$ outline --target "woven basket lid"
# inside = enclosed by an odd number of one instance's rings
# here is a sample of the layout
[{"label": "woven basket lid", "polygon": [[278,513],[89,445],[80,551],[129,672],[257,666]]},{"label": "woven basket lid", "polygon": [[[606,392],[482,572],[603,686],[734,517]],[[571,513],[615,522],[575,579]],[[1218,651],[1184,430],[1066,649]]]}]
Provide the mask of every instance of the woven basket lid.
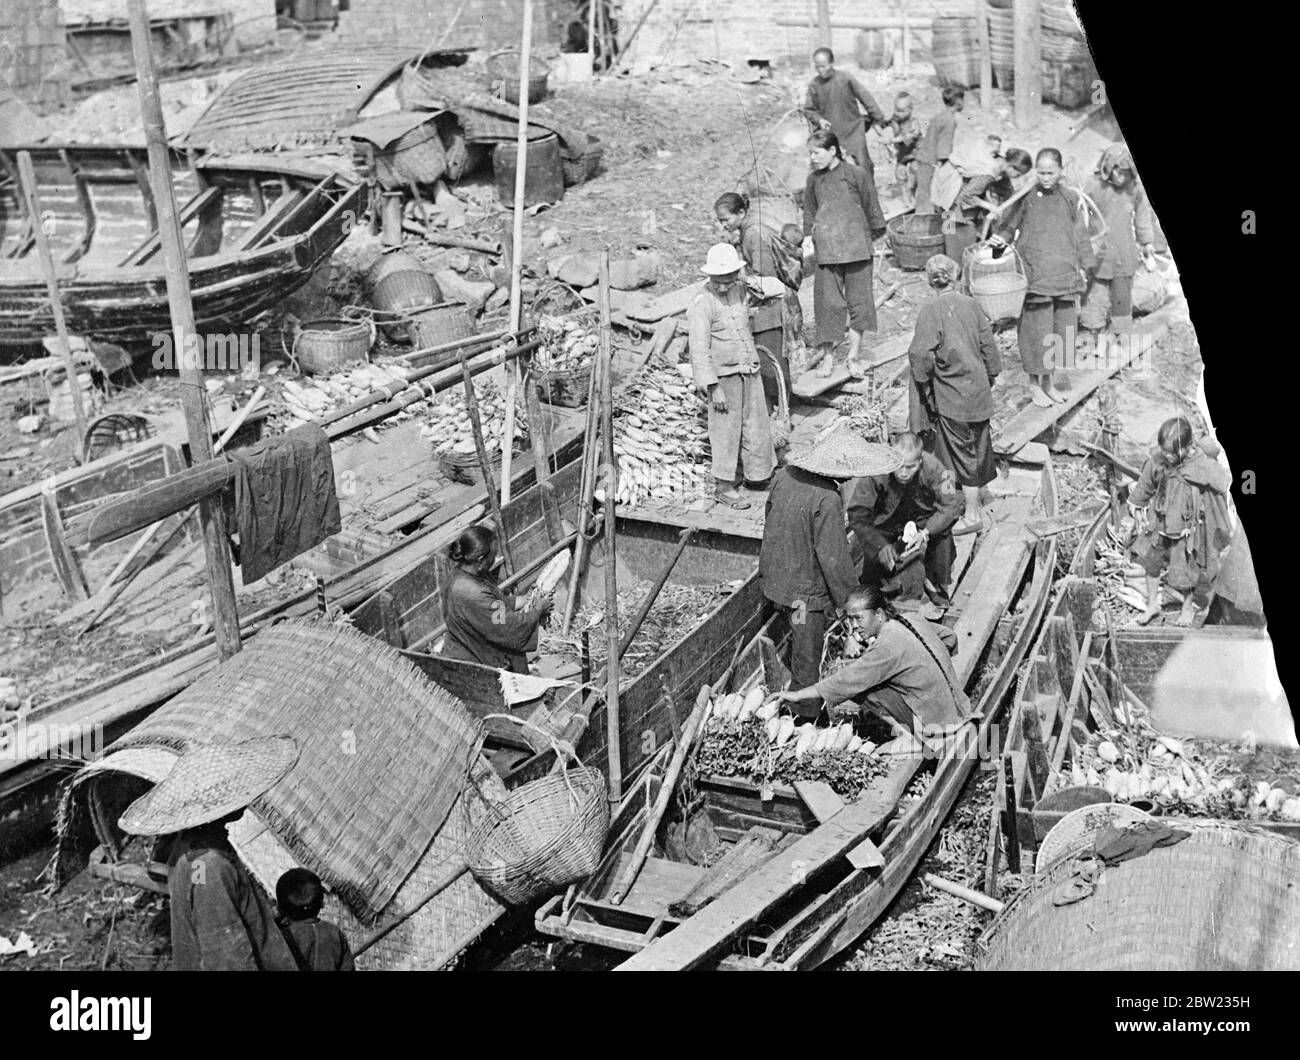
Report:
[{"label": "woven basket lid", "polygon": [[787,463],[813,473],[836,479],[843,479],[890,474],[903,464],[902,456],[890,446],[864,440],[842,419],[811,444],[789,454],[786,459]]},{"label": "woven basket lid", "polygon": [[1036,863],[1036,871],[1040,875],[1065,858],[1091,848],[1099,831],[1108,825],[1121,829],[1153,820],[1150,814],[1124,803],[1109,802],[1084,806],[1069,812],[1048,832],[1039,848]]},{"label": "woven basket lid", "polygon": [[128,807],[119,820],[119,827],[128,834],[153,835],[173,833],[214,821],[247,806],[286,776],[297,762],[299,751],[296,740],[287,735],[262,738],[233,743],[213,743],[194,748],[182,755],[164,780]]}]

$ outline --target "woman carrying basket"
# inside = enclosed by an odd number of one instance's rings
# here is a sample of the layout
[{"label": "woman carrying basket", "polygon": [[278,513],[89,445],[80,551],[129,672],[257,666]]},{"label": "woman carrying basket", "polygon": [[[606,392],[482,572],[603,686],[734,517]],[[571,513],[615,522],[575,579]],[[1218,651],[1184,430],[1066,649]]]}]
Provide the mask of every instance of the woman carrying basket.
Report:
[{"label": "woman carrying basket", "polygon": [[1055,147],[1039,150],[1036,160],[1037,187],[1016,202],[1001,219],[990,242],[999,247],[1014,243],[1023,261],[1028,285],[1018,333],[1020,356],[1023,368],[1037,386],[1030,392],[1034,405],[1048,408],[1065,397],[1053,396],[1054,368],[1063,367],[1072,360],[1080,294],[1084,291],[1088,272],[1094,268],[1096,260],[1090,237],[1089,217],[1079,193],[1062,185],[1063,159]]},{"label": "woman carrying basket", "polygon": [[504,593],[498,586],[495,573],[499,564],[496,535],[490,528],[472,525],[449,547],[448,556],[454,566],[453,573],[443,591],[443,610],[447,633],[441,653],[444,657],[466,661],[523,674],[529,673],[526,653],[537,648],[538,632],[553,608],[553,601],[546,596],[532,608],[520,609],[513,595]]}]

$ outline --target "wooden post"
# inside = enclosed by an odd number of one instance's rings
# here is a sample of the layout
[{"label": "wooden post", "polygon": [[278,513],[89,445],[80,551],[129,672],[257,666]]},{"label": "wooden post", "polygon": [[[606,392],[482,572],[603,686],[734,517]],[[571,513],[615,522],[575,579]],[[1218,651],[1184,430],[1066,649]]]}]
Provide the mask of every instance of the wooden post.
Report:
[{"label": "wooden post", "polygon": [[[1113,385],[1107,383],[1100,389],[1099,402],[1102,421],[1101,446],[1104,450],[1112,455],[1117,455],[1118,429],[1118,413],[1116,403],[1116,397]],[[1105,475],[1111,513],[1112,525],[1118,527],[1121,520],[1121,513],[1116,482],[1114,465],[1109,461],[1105,461]]]},{"label": "wooden post", "polygon": [[910,58],[910,31],[907,4],[907,0],[900,0],[902,21],[901,34],[901,73],[905,76],[909,74]]},{"label": "wooden post", "polygon": [[41,265],[45,278],[68,380],[79,437],[77,448],[79,462],[85,463],[84,447],[87,437],[87,422],[77,370],[71,348],[59,292],[57,274],[43,221],[42,209],[33,166],[29,152],[21,151],[17,156],[20,185],[32,226]]},{"label": "wooden post", "polygon": [[818,39],[819,47],[831,48],[831,24],[829,4],[829,0],[817,0]]},{"label": "wooden post", "polygon": [[514,565],[508,538],[484,440],[478,404],[472,379],[467,362],[462,361],[461,367],[467,407],[474,442],[494,525],[496,530],[507,576],[514,574]]},{"label": "wooden post", "polygon": [[1042,79],[1041,34],[1041,0],[1014,0],[1014,120],[1016,128],[1023,132],[1033,128],[1039,123]]},{"label": "wooden post", "polygon": [[[526,182],[529,68],[532,42],[533,0],[524,0],[524,9],[519,80],[519,106],[511,268],[510,331],[518,331],[522,308],[521,282],[524,202]],[[506,367],[505,424],[502,445],[502,472],[500,501],[502,505],[509,502],[511,493],[512,453],[515,435],[516,401],[521,368],[515,361]]]},{"label": "wooden post", "polygon": [[595,43],[596,21],[596,4],[604,0],[588,0],[588,19],[587,26],[589,70],[593,79],[595,75],[596,48]]},{"label": "wooden post", "polygon": [[[197,352],[198,346],[190,292],[188,266],[181,238],[162,113],[150,44],[150,26],[144,0],[127,0],[141,111],[159,224],[159,230],[182,398],[192,459],[198,464],[212,460],[213,450],[206,391]],[[212,493],[200,500],[199,509],[206,565],[214,612],[213,623],[219,658],[224,661],[240,650],[239,620],[231,570],[231,561],[225,516],[220,496]]]},{"label": "wooden post", "polygon": [[609,275],[609,251],[606,247],[601,254],[599,277],[600,327],[600,358],[602,363],[601,414],[604,463],[601,476],[604,492],[605,570],[606,630],[607,637],[606,724],[609,759],[609,799],[616,807],[622,798],[621,755],[621,732],[619,712],[619,680],[620,676],[616,558],[616,476],[613,445],[611,360],[612,356],[612,332]]},{"label": "wooden post", "polygon": [[992,105],[992,83],[991,52],[987,4],[986,0],[974,0],[979,47],[979,77],[980,107],[986,109]]}]

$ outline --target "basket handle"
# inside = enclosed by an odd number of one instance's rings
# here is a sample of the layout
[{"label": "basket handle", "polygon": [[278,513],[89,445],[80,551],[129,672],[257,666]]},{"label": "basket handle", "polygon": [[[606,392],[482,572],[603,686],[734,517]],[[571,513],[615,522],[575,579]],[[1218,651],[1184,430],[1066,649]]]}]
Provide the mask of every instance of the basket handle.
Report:
[{"label": "basket handle", "polygon": [[[522,727],[531,729],[543,736],[551,745],[556,755],[557,761],[565,754],[570,758],[580,767],[585,768],[576,753],[576,749],[566,741],[557,740],[555,736],[531,722],[510,714],[500,713],[491,713],[483,716],[482,721],[497,719],[505,719],[515,723]],[[568,777],[567,769],[562,771],[570,797],[574,805],[578,804],[578,797]]]}]

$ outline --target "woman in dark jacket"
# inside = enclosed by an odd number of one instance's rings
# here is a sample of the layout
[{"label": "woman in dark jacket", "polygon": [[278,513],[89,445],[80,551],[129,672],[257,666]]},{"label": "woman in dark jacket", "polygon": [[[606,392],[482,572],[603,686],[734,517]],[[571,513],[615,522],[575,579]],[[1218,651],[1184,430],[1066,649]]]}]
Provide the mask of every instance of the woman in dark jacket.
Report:
[{"label": "woman in dark jacket", "polygon": [[805,189],[803,223],[804,235],[813,239],[817,261],[814,295],[817,353],[813,363],[821,362],[823,375],[831,375],[833,350],[843,337],[847,315],[849,332],[848,368],[858,378],[865,372],[857,362],[863,331],[877,329],[872,280],[872,240],[885,233],[885,221],[872,178],[866,171],[843,158],[837,138],[829,131],[818,131],[809,138],[811,170]]},{"label": "woman in dark jacket", "polygon": [[1068,364],[1077,323],[1078,297],[1085,290],[1087,272],[1095,267],[1088,216],[1079,193],[1061,185],[1063,162],[1059,150],[1044,147],[1036,157],[1037,187],[1016,202],[998,225],[992,243],[1004,245],[1014,242],[1024,262],[1028,286],[1019,326],[1019,349],[1022,366],[1038,387],[1031,393],[1035,406],[1050,407],[1056,399],[1052,393],[1053,369]]},{"label": "woman in dark jacket", "polygon": [[480,526],[471,526],[450,547],[448,555],[454,566],[452,575],[443,590],[443,607],[446,630],[442,656],[524,674],[528,673],[527,652],[537,648],[538,630],[553,608],[548,597],[530,609],[520,609],[513,595],[504,593],[497,585],[494,572],[497,566],[496,534],[491,530]]}]

